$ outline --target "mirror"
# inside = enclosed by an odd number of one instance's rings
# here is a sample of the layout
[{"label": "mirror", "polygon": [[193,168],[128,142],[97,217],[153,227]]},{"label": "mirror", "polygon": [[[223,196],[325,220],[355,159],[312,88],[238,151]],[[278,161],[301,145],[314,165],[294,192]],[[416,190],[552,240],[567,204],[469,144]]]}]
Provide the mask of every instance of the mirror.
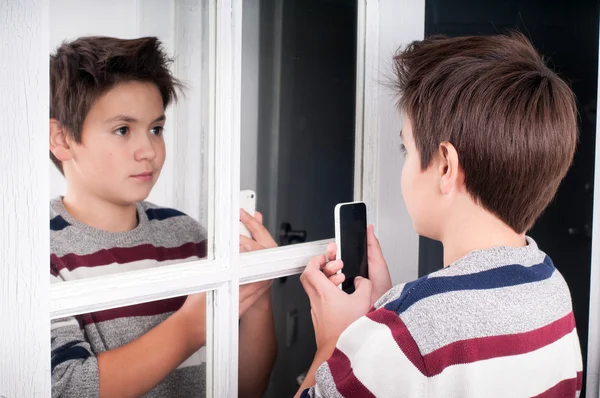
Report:
[{"label": "mirror", "polygon": [[[97,1],[51,0],[50,5],[50,54],[57,54],[58,48],[66,42],[51,64],[51,80],[65,88],[63,95],[53,95],[51,101],[50,148],[68,178],[48,159],[50,172],[51,282],[57,283],[161,266],[209,257],[212,249],[208,242],[208,140],[208,64],[207,59],[208,3],[202,0],[152,1],[120,0]],[[191,321],[181,313],[185,297],[134,305],[52,321],[52,395],[62,392],[70,396],[96,396],[98,386],[98,357],[117,364],[107,371],[109,382],[119,383],[131,371],[143,379],[126,381],[125,388],[141,388],[126,394],[122,388],[116,395],[140,396],[154,387],[149,396],[205,396],[206,348],[194,353],[204,343],[173,350],[176,341],[188,341],[186,334],[196,327],[206,327],[204,315]],[[164,108],[171,84],[132,82],[127,76],[150,76],[153,82],[167,81],[166,67],[186,86],[177,101]],[[77,38],[91,36],[105,36],[138,41],[125,43],[96,38],[80,40],[76,46],[72,44]],[[157,36],[166,57],[177,57],[165,67],[155,41],[146,36]],[[77,144],[75,122],[78,110],[81,118],[81,141]],[[103,90],[84,82],[103,81],[108,74]],[[184,313],[200,312],[205,302]],[[113,81],[125,77],[126,83],[111,84],[111,70]],[[66,71],[78,73],[73,80]],[[89,110],[80,104],[88,100]]]},{"label": "mirror", "polygon": [[245,0],[243,9],[241,129],[241,190],[255,190],[257,210],[263,213],[265,225],[280,246],[330,238],[334,236],[334,208],[337,203],[352,201],[354,197],[354,172],[356,108],[357,0]]},{"label": "mirror", "polygon": [[[243,0],[243,11],[241,133],[241,189],[256,191],[256,209],[263,214],[265,225],[280,246],[331,238],[334,234],[334,208],[337,203],[354,201],[354,169],[356,117],[357,31],[358,4],[356,0]],[[310,366],[316,349],[308,299],[296,275],[273,281],[272,290],[273,313],[278,346],[277,359],[264,397],[270,398],[294,396]]]}]

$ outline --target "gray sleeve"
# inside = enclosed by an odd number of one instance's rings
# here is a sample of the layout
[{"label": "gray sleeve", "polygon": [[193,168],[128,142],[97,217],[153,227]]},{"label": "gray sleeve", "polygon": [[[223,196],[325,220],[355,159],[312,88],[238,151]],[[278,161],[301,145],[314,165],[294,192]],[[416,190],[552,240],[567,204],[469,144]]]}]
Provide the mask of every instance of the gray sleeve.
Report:
[{"label": "gray sleeve", "polygon": [[337,386],[330,369],[328,362],[324,362],[317,370],[315,377],[316,385],[304,391],[301,397],[312,398],[343,398],[343,395],[338,391]]},{"label": "gray sleeve", "polygon": [[67,398],[74,397],[99,397],[99,372],[97,359],[85,338],[84,333],[75,317],[54,319],[51,324],[51,362],[52,398],[63,397]]}]

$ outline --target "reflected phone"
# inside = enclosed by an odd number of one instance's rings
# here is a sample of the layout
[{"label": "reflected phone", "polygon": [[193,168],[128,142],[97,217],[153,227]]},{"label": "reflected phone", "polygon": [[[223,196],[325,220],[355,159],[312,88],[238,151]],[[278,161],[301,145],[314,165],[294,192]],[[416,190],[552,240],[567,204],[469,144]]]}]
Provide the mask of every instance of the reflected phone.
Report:
[{"label": "reflected phone", "polygon": [[[254,217],[256,210],[256,193],[251,190],[241,190],[239,198],[240,208],[244,209],[247,212]],[[240,234],[245,236],[249,238],[253,238],[250,232],[242,222],[240,222]]]},{"label": "reflected phone", "polygon": [[363,202],[351,202],[349,203],[341,203],[335,206],[335,235],[337,247],[337,251],[336,258],[343,260],[343,272],[346,277],[340,288],[348,293],[354,292],[354,279],[358,276],[368,278],[367,247],[367,217],[366,204]]}]

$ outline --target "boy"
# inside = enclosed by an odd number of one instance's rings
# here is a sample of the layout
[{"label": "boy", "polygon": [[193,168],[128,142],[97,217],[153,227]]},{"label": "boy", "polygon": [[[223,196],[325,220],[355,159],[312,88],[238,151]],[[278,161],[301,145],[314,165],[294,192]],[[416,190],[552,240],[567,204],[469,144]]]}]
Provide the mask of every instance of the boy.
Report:
[{"label": "boy", "polygon": [[[165,159],[165,145],[162,135],[166,107],[174,100],[181,85],[169,72],[169,59],[156,38],[151,37],[128,40],[105,37],[85,37],[62,45],[50,59],[51,93],[50,126],[50,148],[52,160],[67,179],[67,195],[52,200],[50,205],[51,247],[51,280],[56,283],[71,280],[163,265],[206,257],[206,231],[193,219],[176,210],[159,207],[144,201],[157,181]],[[129,396],[168,397],[205,396],[205,352],[201,349],[206,343],[205,293],[54,320],[52,324],[52,389],[54,397],[106,397]],[[276,346],[268,282],[244,286],[240,290],[240,396],[260,396],[266,387],[276,354]],[[246,250],[276,246],[267,232],[251,215],[243,214],[242,219],[257,241],[245,241]]]},{"label": "boy", "polygon": [[[576,101],[568,85],[549,69],[527,39],[519,34],[482,37],[432,38],[415,42],[395,57],[396,84],[400,97],[399,106],[406,116],[401,136],[406,150],[401,182],[403,197],[417,233],[444,243],[444,269],[417,280],[391,288],[390,276],[371,225],[368,234],[370,280],[358,279],[355,294],[347,295],[334,286],[345,278],[334,273],[343,267],[340,261],[326,262],[325,256],[313,258],[301,278],[310,299],[318,349],[307,378],[297,395],[307,397],[576,397],[581,391],[582,361],[568,286],[551,261],[526,234],[554,196],[571,163],[577,140]],[[328,260],[334,260],[335,246],[328,248]]]}]

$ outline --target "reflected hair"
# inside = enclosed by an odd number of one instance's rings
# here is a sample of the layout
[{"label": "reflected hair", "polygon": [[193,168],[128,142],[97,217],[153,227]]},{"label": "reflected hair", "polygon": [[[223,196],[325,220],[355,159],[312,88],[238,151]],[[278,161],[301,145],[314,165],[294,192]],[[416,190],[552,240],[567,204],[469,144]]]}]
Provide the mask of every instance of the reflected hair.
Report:
[{"label": "reflected hair", "polygon": [[[70,42],[63,42],[50,57],[50,118],[56,119],[66,130],[75,142],[80,143],[83,123],[94,102],[101,96],[115,86],[121,83],[133,81],[153,83],[159,89],[165,109],[172,102],[177,100],[177,94],[183,87],[180,81],[173,76],[169,68],[173,61],[167,54],[157,37],[145,37],[134,39],[122,39],[110,37],[90,36],[79,38]],[[50,152],[51,160],[63,174],[62,163]]]}]

